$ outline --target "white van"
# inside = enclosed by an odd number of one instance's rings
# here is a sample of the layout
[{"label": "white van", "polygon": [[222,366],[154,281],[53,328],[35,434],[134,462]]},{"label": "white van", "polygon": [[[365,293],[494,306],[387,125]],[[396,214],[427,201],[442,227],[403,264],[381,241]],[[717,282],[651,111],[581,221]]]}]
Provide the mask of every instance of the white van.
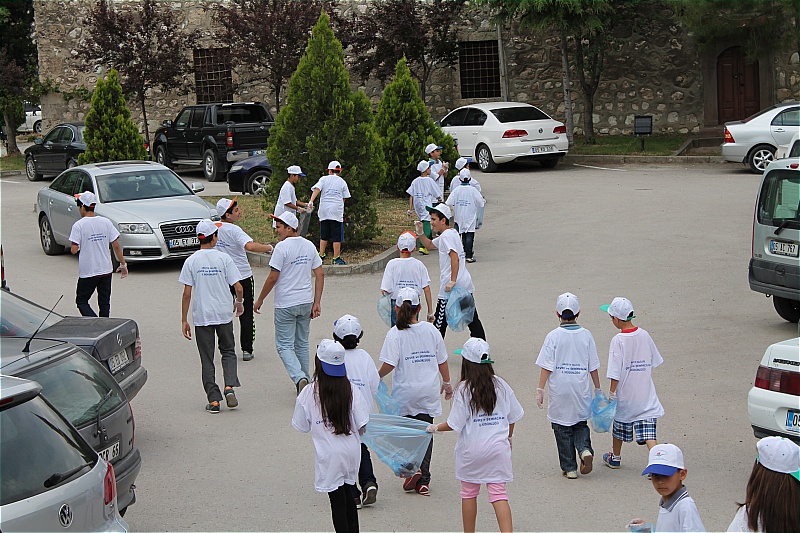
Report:
[{"label": "white van", "polygon": [[790,322],[797,323],[800,318],[800,261],[799,257],[800,243],[800,156],[773,161],[767,166],[761,181],[754,216],[752,238],[752,255],[749,266],[749,283],[751,290],[772,296],[775,309],[780,316]]}]

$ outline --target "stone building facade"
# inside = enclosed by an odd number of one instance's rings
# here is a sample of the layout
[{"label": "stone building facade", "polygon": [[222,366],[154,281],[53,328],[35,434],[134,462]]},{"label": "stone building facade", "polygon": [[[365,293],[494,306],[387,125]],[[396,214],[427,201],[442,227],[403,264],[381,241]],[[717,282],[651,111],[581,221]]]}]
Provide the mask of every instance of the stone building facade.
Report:
[{"label": "stone building facade", "polygon": [[[591,110],[597,134],[631,133],[634,115],[652,115],[655,133],[697,133],[717,128],[729,106],[727,101],[733,80],[723,79],[732,57],[741,63],[742,52],[736,43],[719,43],[700,51],[666,4],[657,1],[643,3],[637,18],[619,25],[617,46],[612,50]],[[436,69],[430,78],[426,104],[436,120],[456,107],[471,103],[505,99],[536,104],[557,119],[564,121],[564,103],[559,38],[553,34],[523,30],[509,24],[498,29],[483,11],[468,6],[461,32],[462,57],[456,67]],[[89,108],[89,101],[79,96],[81,87],[92,90],[100,73],[80,71],[74,59],[84,37],[84,22],[93,0],[35,0],[35,19],[41,77],[53,79],[62,91],[45,96],[42,102],[46,128],[63,121],[82,120]],[[777,52],[759,58],[757,63],[748,67],[757,100],[748,105],[761,109],[777,102],[800,98],[800,79],[797,52]],[[182,13],[184,26],[201,31],[200,47],[221,48],[210,36],[213,22],[204,7],[223,0],[172,0],[169,8]],[[185,105],[197,103],[195,92],[164,94],[155,89],[146,98],[149,128],[152,133],[164,119],[171,119]],[[232,98],[245,101],[258,100],[274,107],[271,90],[267,86],[243,86]],[[574,123],[577,134],[582,132],[583,98],[575,75],[572,71]],[[352,78],[353,87],[363,89],[376,105],[384,86],[376,80],[362,81]],[[495,78],[489,91],[467,91],[474,77],[488,74]],[[366,9],[367,0],[350,0],[341,9]],[[132,117],[142,125],[141,112],[135,102],[131,102]],[[113,0],[116,6],[133,0]],[[75,96],[66,100],[65,93]]]}]

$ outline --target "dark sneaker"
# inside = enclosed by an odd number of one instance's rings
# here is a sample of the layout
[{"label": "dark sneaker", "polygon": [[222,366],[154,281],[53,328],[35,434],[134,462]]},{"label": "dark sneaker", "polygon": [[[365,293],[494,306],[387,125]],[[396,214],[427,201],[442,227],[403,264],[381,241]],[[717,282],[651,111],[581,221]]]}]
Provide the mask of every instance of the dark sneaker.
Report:
[{"label": "dark sneaker", "polygon": [[356,509],[361,509],[362,507],[361,497],[355,497],[355,501]]},{"label": "dark sneaker", "polygon": [[367,488],[363,488],[362,501],[363,506],[373,505],[376,502],[378,489],[377,485],[373,483],[368,483],[366,487]]},{"label": "dark sneaker", "polygon": [[219,402],[212,402],[214,403],[209,403],[205,408],[206,412],[210,414],[216,414],[220,413],[220,407]]},{"label": "dark sneaker", "polygon": [[243,361],[249,361],[253,359],[254,357],[253,353],[251,352],[243,351]]},{"label": "dark sneaker", "polygon": [[619,469],[621,465],[621,461],[619,457],[615,458],[614,457],[612,452],[608,452],[603,455],[603,462],[610,468],[615,469]]},{"label": "dark sneaker", "polygon": [[473,257],[469,257],[468,259],[467,257],[465,261],[468,263],[475,263],[476,261],[477,260]]},{"label": "dark sneaker", "polygon": [[424,496],[430,496],[430,489],[428,484],[420,484],[415,487],[416,492],[421,495]]},{"label": "dark sneaker", "polygon": [[592,471],[593,467],[593,455],[589,449],[583,450],[580,454],[581,465],[580,466],[580,473],[583,475],[587,475]]},{"label": "dark sneaker", "polygon": [[231,388],[224,391],[225,400],[226,398],[227,407],[231,409],[236,408],[239,404],[238,400],[233,389]]},{"label": "dark sneaker", "polygon": [[297,395],[299,396],[300,392],[308,385],[308,381],[309,380],[304,377],[299,380],[296,384]]},{"label": "dark sneaker", "polygon": [[348,264],[340,257],[342,256],[337,256],[339,257],[334,258],[332,262],[333,265],[344,265]]},{"label": "dark sneaker", "polygon": [[422,475],[421,471],[419,471],[410,477],[405,479],[403,485],[403,491],[410,492],[415,490],[416,486],[420,479],[421,479]]},{"label": "dark sneaker", "polygon": [[324,260],[327,256],[327,254],[325,253],[320,253],[318,254],[320,258]]}]

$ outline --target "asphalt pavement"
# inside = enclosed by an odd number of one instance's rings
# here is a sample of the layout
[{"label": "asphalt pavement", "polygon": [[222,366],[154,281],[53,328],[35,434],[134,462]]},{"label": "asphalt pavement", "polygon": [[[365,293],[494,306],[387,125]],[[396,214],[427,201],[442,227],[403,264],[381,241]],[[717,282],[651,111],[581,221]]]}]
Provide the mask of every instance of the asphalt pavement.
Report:
[{"label": "asphalt pavement", "polygon": [[[608,344],[616,331],[599,306],[618,296],[628,297],[636,308],[637,324],[650,332],[666,362],[653,372],[656,387],[667,414],[658,422],[658,438],[682,447],[688,470],[687,485],[708,531],[726,530],[742,499],[755,456],[755,440],[748,422],[746,402],[761,357],[767,345],[796,336],[798,328],[778,318],[769,299],[748,289],[747,276],[753,209],[759,178],[739,165],[560,165],[551,171],[520,163],[489,175],[477,174],[488,202],[484,227],[476,233],[476,263],[468,266],[476,286],[476,302],[491,346],[496,372],[511,384],[527,413],[516,426],[513,453],[515,480],[508,488],[517,531],[623,531],[630,518],[656,519],[659,496],[640,474],[648,459],[645,446],[624,445],[621,470],[606,469],[599,457],[611,448],[611,435],[591,433],[596,459],[594,472],[573,481],[561,477],[552,429],[534,401],[539,370],[534,363],[546,333],[557,326],[555,296],[568,290],[577,294],[583,307],[579,322],[593,332],[599,350],[604,391]],[[274,350],[270,296],[257,320],[258,334],[254,361],[239,363],[239,409],[207,416],[196,346],[180,336],[180,262],[151,265],[131,265],[128,279],[114,278],[111,314],[136,319],[142,335],[142,358],[150,379],[132,404],[143,466],[137,481],[137,500],[125,517],[134,531],[332,530],[328,498],[313,491],[313,446],[310,437],[290,427],[296,392]],[[65,294],[55,311],[72,315],[78,261],[72,255],[44,256],[39,243],[34,205],[37,190],[48,182],[31,183],[23,177],[0,179],[1,230],[6,276],[12,290],[48,307]],[[380,488],[376,505],[358,511],[362,531],[460,531],[460,485],[454,478],[453,450],[457,436],[450,433],[435,436],[430,497],[404,493],[389,469],[373,458]],[[359,317],[365,329],[362,345],[376,361],[387,329],[375,313],[381,274],[327,277],[320,318],[312,321],[311,344],[331,335],[333,321],[346,312]],[[478,530],[496,530],[496,522],[484,489],[479,499]],[[434,295],[438,289],[438,257],[420,257],[430,270]],[[446,343],[450,354],[467,339],[467,332],[447,332]],[[204,194],[226,194],[225,183],[209,183]],[[268,271],[257,267],[253,272],[259,289]],[[459,375],[460,357],[450,356],[451,373]]]}]

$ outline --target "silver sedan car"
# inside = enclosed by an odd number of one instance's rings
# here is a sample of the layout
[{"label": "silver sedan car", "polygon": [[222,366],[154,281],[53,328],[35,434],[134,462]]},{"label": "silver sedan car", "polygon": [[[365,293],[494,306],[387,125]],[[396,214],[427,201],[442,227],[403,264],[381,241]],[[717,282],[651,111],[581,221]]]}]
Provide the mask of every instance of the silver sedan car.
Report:
[{"label": "silver sedan car", "polygon": [[[119,243],[127,262],[162,260],[187,257],[200,248],[194,229],[198,221],[205,218],[219,219],[214,206],[195,194],[205,189],[201,183],[193,183],[190,188],[183,180],[167,167],[148,161],[120,161],[82,165],[66,170],[38,193],[37,206],[41,245],[46,255],[62,254],[70,244],[69,237],[72,226],[80,217],[74,195],[90,190],[97,195],[96,215],[108,218],[120,232]],[[117,260],[110,251],[115,265]]]},{"label": "silver sedan car", "polygon": [[784,102],[765,109],[743,120],[725,123],[724,141],[721,147],[722,156],[725,161],[741,163],[748,166],[753,172],[761,174],[774,159],[778,146],[789,144],[792,138],[800,129],[800,104],[796,102]]}]

